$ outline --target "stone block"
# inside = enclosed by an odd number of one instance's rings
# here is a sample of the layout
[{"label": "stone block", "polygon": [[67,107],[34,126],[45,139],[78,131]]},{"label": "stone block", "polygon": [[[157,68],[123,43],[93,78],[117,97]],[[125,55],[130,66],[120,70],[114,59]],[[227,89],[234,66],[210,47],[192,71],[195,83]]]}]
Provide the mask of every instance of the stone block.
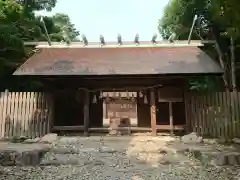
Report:
[{"label": "stone block", "polygon": [[234,154],[229,154],[228,157],[228,165],[230,165],[234,166],[239,165],[238,159],[238,155]]},{"label": "stone block", "polygon": [[232,141],[236,144],[240,144],[240,139],[238,138],[234,138]]},{"label": "stone block", "polygon": [[226,165],[235,166],[240,165],[240,153],[232,152],[228,153],[222,153],[217,156],[212,162],[214,165],[218,166],[222,166]]},{"label": "stone block", "polygon": [[203,142],[203,138],[201,136],[197,136],[197,134],[193,132],[194,133],[191,133],[182,137],[181,140],[182,142],[186,144],[191,144],[189,143],[193,144],[202,143]]},{"label": "stone block", "polygon": [[58,140],[58,135],[54,133],[50,133],[46,135],[41,138],[40,142],[43,143],[50,143],[50,144]]},{"label": "stone block", "polygon": [[40,140],[40,138],[36,137],[38,138],[32,139],[27,139],[23,142],[27,144],[38,143]]},{"label": "stone block", "polygon": [[5,166],[14,166],[15,164],[16,152],[7,150],[3,150],[5,151],[1,151],[0,154],[0,165]]},{"label": "stone block", "polygon": [[35,166],[40,164],[40,162],[41,158],[46,151],[46,149],[32,149],[34,150],[22,151],[23,152],[5,150],[1,152],[0,153],[0,165],[5,166]]}]

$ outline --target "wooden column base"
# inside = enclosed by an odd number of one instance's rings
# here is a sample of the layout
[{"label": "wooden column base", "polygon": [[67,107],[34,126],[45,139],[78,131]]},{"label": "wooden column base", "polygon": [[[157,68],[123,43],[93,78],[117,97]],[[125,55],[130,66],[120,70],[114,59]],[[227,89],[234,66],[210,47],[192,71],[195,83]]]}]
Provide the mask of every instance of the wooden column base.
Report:
[{"label": "wooden column base", "polygon": [[91,136],[90,135],[89,132],[84,132],[84,136],[87,137]]}]

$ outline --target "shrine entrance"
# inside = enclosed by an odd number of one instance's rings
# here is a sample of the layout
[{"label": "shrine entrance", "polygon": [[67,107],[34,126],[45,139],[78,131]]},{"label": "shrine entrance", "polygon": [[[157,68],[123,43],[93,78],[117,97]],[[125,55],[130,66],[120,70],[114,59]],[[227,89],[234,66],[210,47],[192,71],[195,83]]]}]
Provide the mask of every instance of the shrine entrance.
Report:
[{"label": "shrine entrance", "polygon": [[[69,86],[62,90],[60,87],[57,91],[54,86],[55,108],[55,121],[53,126],[53,130],[58,131],[78,131],[86,133],[84,134],[93,133],[128,134],[135,132],[151,132],[155,134],[159,131],[165,130],[173,132],[175,130],[183,130],[186,123],[185,118],[184,91],[185,79],[181,78],[150,78],[146,80],[144,86],[139,86],[144,83],[137,79],[133,78],[123,81],[121,81],[119,77],[117,82],[112,79],[97,79],[91,81],[92,85],[96,85],[98,86],[93,88],[85,87],[75,87],[70,85],[79,85],[73,82],[79,82],[90,85],[90,81],[86,81],[83,79],[77,79],[73,81],[69,81],[66,79],[55,80],[51,85],[57,84],[59,85],[69,83]],[[105,90],[106,84],[110,84],[113,86]],[[137,82],[139,84],[133,84]]]},{"label": "shrine entrance", "polygon": [[[139,42],[137,36],[134,42],[121,42],[123,41],[105,43],[102,39],[100,43],[94,42],[87,42],[86,39],[82,42],[71,44],[36,44],[36,47],[39,51],[28,59],[25,63],[14,72],[14,75],[21,76],[33,76],[43,79],[46,90],[51,93],[55,99],[55,120],[52,129],[73,130],[82,131],[86,135],[92,132],[101,131],[105,131],[109,132],[109,128],[113,127],[138,131],[143,130],[150,131],[155,136],[159,130],[167,130],[184,129],[186,121],[184,116],[186,108],[184,104],[185,98],[183,93],[188,91],[189,78],[198,76],[215,75],[222,75],[223,72],[221,67],[203,51],[198,47],[205,46],[202,42],[198,41],[194,42],[187,41],[169,42],[157,42],[155,37],[152,42]],[[61,94],[57,95],[59,91],[67,89],[66,95]],[[125,92],[126,95],[121,94],[117,96],[114,92]],[[133,95],[126,94],[131,91]],[[208,66],[203,66],[203,64],[208,64]],[[108,92],[106,96],[103,94]]]},{"label": "shrine entrance", "polygon": [[103,127],[109,127],[110,133],[111,134],[123,134],[125,133],[130,134],[131,132],[131,128],[133,127],[137,127],[138,125],[137,112],[137,92],[104,92],[103,95],[104,96],[103,109],[104,114],[103,119]]}]

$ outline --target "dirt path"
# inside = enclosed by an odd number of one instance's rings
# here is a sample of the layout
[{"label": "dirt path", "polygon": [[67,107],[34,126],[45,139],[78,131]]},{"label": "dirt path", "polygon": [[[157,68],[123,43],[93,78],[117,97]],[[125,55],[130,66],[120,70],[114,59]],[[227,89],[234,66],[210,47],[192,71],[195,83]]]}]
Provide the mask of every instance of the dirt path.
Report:
[{"label": "dirt path", "polygon": [[[34,167],[2,167],[2,174],[0,174],[0,179],[12,180],[19,179],[27,179],[35,180],[40,179],[45,180],[62,180],[66,179],[71,180],[79,179],[86,180],[100,180],[111,179],[115,180],[119,179],[126,180],[136,180],[159,179],[164,180],[199,179],[203,180],[214,179],[237,179],[237,177],[240,172],[239,168],[229,167],[218,167],[214,166],[209,163],[204,163],[195,158],[188,156],[186,146],[182,144],[176,139],[167,136],[159,137],[142,136],[124,137],[98,137],[83,138],[85,137],[62,137],[55,143],[51,145],[51,149],[43,158],[40,166]],[[210,148],[214,149],[213,145],[201,147],[207,150]]]}]

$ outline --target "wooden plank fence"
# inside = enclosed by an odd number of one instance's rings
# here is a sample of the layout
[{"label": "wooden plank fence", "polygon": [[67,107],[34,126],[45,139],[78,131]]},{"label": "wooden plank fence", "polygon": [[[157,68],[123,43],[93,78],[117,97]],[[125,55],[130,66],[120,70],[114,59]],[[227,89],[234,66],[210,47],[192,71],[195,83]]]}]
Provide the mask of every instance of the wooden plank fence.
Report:
[{"label": "wooden plank fence", "polygon": [[47,94],[43,93],[35,92],[10,92],[6,91],[0,93],[0,138],[5,138],[25,136],[31,138],[39,137],[44,135],[50,132],[50,129],[52,117],[52,106],[51,96]]},{"label": "wooden plank fence", "polygon": [[[216,138],[223,137],[229,138],[240,137],[240,92],[214,92],[216,93],[202,94],[185,93],[185,101],[186,111],[187,127],[189,132],[195,131],[200,135]],[[51,124],[53,117],[53,105],[51,96],[45,93],[33,92],[10,92],[6,91],[4,92],[0,92],[0,138],[19,136],[24,136],[32,138],[43,136],[51,131]]]},{"label": "wooden plank fence", "polygon": [[192,131],[196,132],[201,136],[217,138],[223,137],[228,138],[240,137],[240,92],[214,92],[216,93],[202,94],[194,94],[186,93],[185,96],[186,115],[188,131],[190,132]]}]

